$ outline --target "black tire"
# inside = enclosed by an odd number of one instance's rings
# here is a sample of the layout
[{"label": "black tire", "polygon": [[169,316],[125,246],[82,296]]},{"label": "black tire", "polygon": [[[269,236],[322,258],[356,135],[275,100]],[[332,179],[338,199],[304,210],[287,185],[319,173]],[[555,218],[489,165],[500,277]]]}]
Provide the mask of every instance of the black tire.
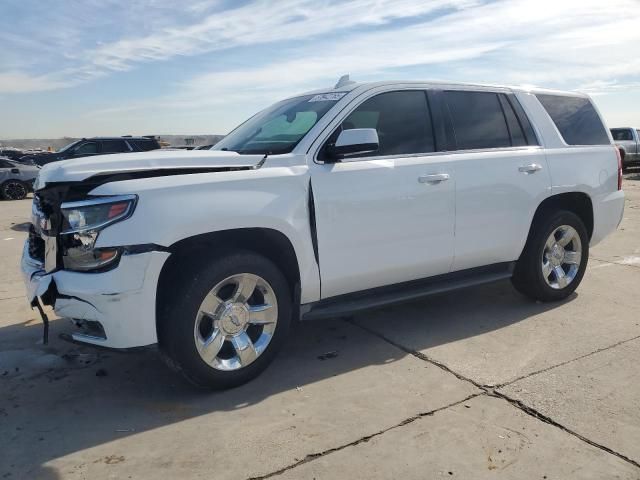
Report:
[{"label": "black tire", "polygon": [[[158,313],[159,346],[168,365],[179,372],[190,382],[200,388],[215,390],[231,388],[244,384],[257,376],[268,366],[282,346],[290,329],[292,306],[290,288],[283,274],[269,259],[255,253],[246,251],[233,251],[211,260],[196,264],[177,275],[173,282],[172,294],[161,303]],[[199,309],[205,297],[215,285],[231,276],[244,273],[257,275],[266,281],[272,289],[277,300],[277,323],[272,337],[265,350],[251,363],[239,369],[228,371],[218,370],[204,361],[198,352],[193,334]]]},{"label": "black tire", "polygon": [[27,197],[29,189],[27,185],[23,182],[19,180],[6,180],[0,187],[0,194],[3,199],[10,200],[21,200]]},{"label": "black tire", "polygon": [[[566,210],[554,211],[547,210],[539,213],[534,220],[530,234],[524,249],[517,263],[512,280],[514,287],[523,294],[533,299],[545,302],[558,301],[566,298],[573,293],[580,283],[584,275],[587,266],[589,251],[589,238],[583,222],[576,214]],[[552,288],[545,279],[542,268],[542,261],[545,249],[545,242],[558,227],[565,225],[573,227],[579,236],[581,245],[581,255],[579,268],[572,281],[563,288]]]}]

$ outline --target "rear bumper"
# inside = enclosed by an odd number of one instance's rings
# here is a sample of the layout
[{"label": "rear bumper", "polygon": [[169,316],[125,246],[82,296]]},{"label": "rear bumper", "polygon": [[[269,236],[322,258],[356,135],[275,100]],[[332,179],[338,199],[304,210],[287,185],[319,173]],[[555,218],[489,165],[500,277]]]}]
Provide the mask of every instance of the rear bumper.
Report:
[{"label": "rear bumper", "polygon": [[27,243],[25,243],[21,265],[29,303],[37,297],[45,297],[53,306],[57,316],[100,323],[105,337],[73,332],[72,338],[77,341],[112,348],[133,348],[157,343],[156,322],[156,291],[159,275],[169,253],[157,251],[122,256],[118,266],[112,270],[101,273],[82,273],[61,270],[46,275],[43,265],[29,256]]},{"label": "rear bumper", "polygon": [[625,197],[623,191],[620,190],[594,199],[593,204],[594,224],[594,228],[590,244],[590,246],[595,246],[607,236],[617,229],[623,217]]}]

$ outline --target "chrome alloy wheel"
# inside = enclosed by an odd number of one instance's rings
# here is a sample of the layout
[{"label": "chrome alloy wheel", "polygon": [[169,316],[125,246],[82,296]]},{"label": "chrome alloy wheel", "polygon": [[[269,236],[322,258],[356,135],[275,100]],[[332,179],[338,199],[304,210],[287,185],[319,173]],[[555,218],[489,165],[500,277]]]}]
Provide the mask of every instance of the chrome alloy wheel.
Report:
[{"label": "chrome alloy wheel", "polygon": [[22,182],[12,181],[8,181],[3,185],[2,192],[5,198],[9,200],[17,200],[24,199],[27,195],[27,190],[25,186]]},{"label": "chrome alloy wheel", "polygon": [[276,328],[278,309],[276,296],[270,284],[259,276],[248,273],[241,273],[229,277],[221,281],[207,294],[198,311],[194,328],[194,337],[197,349],[203,361],[217,370],[230,371],[245,367],[255,361],[265,350],[271,341]]},{"label": "chrome alloy wheel", "polygon": [[547,284],[554,289],[562,289],[569,285],[575,278],[580,268],[582,253],[582,246],[579,234],[574,228],[568,225],[563,225],[556,228],[550,235],[545,244],[542,257],[542,274]]}]

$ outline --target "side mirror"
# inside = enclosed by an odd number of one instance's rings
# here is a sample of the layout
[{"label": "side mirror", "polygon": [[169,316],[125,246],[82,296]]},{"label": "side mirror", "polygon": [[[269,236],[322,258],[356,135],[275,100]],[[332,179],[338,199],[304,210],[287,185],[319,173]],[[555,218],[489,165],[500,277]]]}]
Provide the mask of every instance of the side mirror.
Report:
[{"label": "side mirror", "polygon": [[329,153],[335,158],[340,158],[344,156],[372,152],[378,150],[379,146],[379,139],[376,129],[372,128],[363,128],[359,129],[355,129],[343,130],[339,135],[334,146],[332,146]]}]

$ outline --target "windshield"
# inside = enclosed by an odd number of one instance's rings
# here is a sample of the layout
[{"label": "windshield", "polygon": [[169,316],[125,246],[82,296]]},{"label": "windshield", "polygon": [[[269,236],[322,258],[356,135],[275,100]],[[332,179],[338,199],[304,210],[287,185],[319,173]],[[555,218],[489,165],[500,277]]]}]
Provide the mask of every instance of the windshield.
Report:
[{"label": "windshield", "polygon": [[73,146],[78,143],[78,141],[74,141],[69,144],[58,150],[56,151],[59,153],[63,152],[67,150]]},{"label": "windshield", "polygon": [[340,92],[297,97],[279,102],[260,112],[238,127],[213,147],[213,150],[224,150],[235,151],[242,154],[270,154],[289,153],[307,133],[340,98],[344,96],[347,92]]}]

